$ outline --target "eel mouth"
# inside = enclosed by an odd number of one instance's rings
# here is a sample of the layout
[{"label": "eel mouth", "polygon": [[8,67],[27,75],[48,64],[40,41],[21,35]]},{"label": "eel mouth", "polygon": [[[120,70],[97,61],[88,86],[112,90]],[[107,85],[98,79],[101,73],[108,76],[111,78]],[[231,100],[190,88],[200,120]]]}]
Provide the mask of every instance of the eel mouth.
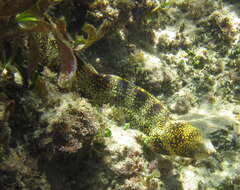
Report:
[{"label": "eel mouth", "polygon": [[199,148],[197,152],[196,150],[195,156],[194,154],[195,159],[201,159],[208,158],[206,157],[212,156],[217,153],[217,152],[211,141],[209,139],[205,139],[204,141]]}]

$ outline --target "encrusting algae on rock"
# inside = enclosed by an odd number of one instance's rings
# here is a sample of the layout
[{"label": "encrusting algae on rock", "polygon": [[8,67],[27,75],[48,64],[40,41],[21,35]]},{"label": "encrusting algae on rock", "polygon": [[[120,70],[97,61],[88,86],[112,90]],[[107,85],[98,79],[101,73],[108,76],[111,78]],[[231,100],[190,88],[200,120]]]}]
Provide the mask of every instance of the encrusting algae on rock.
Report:
[{"label": "encrusting algae on rock", "polygon": [[198,159],[209,156],[216,152],[213,146],[209,140],[205,139],[200,130],[188,123],[182,122],[176,122],[172,121],[167,108],[156,98],[145,90],[122,78],[114,75],[100,74],[89,64],[83,59],[79,59],[79,69],[77,86],[79,86],[79,90],[83,95],[87,97],[94,103],[100,105],[109,103],[112,105],[120,106],[127,115],[127,119],[133,128],[137,129],[143,132],[147,136],[140,137],[141,141],[153,150],[159,153],[170,155],[176,155]]}]

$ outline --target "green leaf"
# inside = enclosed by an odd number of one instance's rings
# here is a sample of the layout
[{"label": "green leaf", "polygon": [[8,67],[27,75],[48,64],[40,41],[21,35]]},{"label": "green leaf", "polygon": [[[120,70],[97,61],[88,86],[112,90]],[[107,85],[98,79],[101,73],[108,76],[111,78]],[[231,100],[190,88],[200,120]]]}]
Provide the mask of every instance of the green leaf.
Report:
[{"label": "green leaf", "polygon": [[128,123],[126,123],[123,127],[124,130],[128,130],[130,128],[130,124]]},{"label": "green leaf", "polygon": [[18,23],[29,22],[38,22],[39,20],[37,17],[29,13],[22,13],[17,15],[16,16],[16,20]]},{"label": "green leaf", "polygon": [[75,45],[76,46],[80,44],[84,44],[86,40],[85,40],[83,36],[78,35],[76,36],[74,41]]},{"label": "green leaf", "polygon": [[110,129],[108,128],[106,128],[105,131],[104,136],[107,137],[111,137],[112,135],[112,133]]}]

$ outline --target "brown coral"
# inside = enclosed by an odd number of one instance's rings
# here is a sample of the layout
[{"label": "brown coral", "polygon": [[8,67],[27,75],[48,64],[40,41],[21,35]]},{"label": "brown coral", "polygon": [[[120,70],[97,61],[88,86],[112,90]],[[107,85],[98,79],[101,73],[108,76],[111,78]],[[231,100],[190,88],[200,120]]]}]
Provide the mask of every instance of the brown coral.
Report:
[{"label": "brown coral", "polygon": [[92,107],[83,99],[79,98],[75,100],[71,99],[71,95],[61,97],[63,98],[62,102],[59,107],[56,108],[57,112],[52,115],[47,115],[49,116],[45,119],[49,119],[49,123],[48,130],[52,139],[50,142],[52,141],[53,148],[57,151],[69,152],[70,153],[76,152],[85,145],[89,144],[95,135],[96,135],[99,128],[99,124],[95,121],[94,117],[95,118]]}]

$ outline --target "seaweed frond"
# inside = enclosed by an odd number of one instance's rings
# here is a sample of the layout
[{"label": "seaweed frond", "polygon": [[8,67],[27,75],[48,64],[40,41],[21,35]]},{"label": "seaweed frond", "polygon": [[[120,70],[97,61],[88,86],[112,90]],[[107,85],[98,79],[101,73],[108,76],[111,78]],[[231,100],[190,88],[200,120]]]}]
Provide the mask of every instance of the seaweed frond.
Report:
[{"label": "seaweed frond", "polygon": [[87,33],[87,39],[83,39],[83,44],[79,44],[75,49],[77,51],[82,51],[88,48],[94,43],[99,40],[103,38],[108,31],[109,31],[111,24],[108,20],[104,20],[103,22],[98,29],[94,26],[91,24],[87,24],[87,23],[83,26],[82,31],[86,33]]}]

